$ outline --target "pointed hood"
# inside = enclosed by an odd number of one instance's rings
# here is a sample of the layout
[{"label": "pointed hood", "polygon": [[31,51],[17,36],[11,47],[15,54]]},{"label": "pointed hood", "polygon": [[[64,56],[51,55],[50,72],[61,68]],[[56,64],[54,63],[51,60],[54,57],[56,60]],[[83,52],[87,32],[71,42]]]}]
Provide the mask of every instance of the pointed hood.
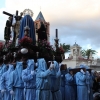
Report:
[{"label": "pointed hood", "polygon": [[45,23],[45,20],[41,11],[40,11],[35,21],[38,20],[44,21]]},{"label": "pointed hood", "polygon": [[2,74],[8,70],[7,65],[5,64],[3,64],[2,69]]},{"label": "pointed hood", "polygon": [[54,63],[54,67],[51,71],[52,75],[56,75],[57,71],[58,73],[59,68],[59,64],[55,61],[53,61]]},{"label": "pointed hood", "polygon": [[27,62],[27,69],[30,70],[34,70],[34,64],[35,66],[34,61],[33,59],[29,59]]},{"label": "pointed hood", "polygon": [[38,69],[36,70],[46,71],[47,69],[47,67],[46,62],[44,58],[40,58],[39,60],[38,58]]},{"label": "pointed hood", "polygon": [[14,70],[14,66],[11,64],[9,64],[9,68],[7,72],[9,73],[13,71]]},{"label": "pointed hood", "polygon": [[19,77],[21,77],[23,68],[23,62],[16,62],[16,66],[15,70],[18,74]]}]

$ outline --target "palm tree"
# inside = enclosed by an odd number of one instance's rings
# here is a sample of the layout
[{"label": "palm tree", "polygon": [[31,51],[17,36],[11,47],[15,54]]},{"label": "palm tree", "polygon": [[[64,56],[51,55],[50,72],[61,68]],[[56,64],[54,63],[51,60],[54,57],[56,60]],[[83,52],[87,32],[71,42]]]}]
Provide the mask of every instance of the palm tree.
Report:
[{"label": "palm tree", "polygon": [[61,44],[60,42],[60,46],[64,49],[65,53],[68,52],[70,52],[70,45],[66,45],[65,43]]},{"label": "palm tree", "polygon": [[84,50],[85,49],[81,50],[82,55],[83,57],[87,57],[88,60],[90,56],[90,52],[91,53],[95,55],[97,52],[94,50],[90,49]]}]

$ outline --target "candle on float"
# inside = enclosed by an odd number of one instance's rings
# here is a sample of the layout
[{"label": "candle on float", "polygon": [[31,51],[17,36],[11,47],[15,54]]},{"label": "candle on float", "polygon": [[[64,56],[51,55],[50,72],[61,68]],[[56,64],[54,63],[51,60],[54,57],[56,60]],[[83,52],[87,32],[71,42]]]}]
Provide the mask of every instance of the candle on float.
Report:
[{"label": "candle on float", "polygon": [[58,39],[58,29],[56,29],[56,39]]}]

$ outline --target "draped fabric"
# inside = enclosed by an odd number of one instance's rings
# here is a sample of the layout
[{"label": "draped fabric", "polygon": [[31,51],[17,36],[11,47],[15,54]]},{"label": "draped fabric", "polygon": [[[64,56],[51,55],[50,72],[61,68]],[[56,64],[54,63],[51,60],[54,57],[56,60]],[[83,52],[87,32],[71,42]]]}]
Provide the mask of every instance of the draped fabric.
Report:
[{"label": "draped fabric", "polygon": [[53,100],[52,97],[51,91],[50,88],[50,82],[51,84],[50,80],[50,76],[51,72],[48,68],[47,70],[46,60],[45,62],[44,58],[40,58],[42,59],[38,59],[38,63],[37,61],[38,65],[36,77],[36,100]]},{"label": "draped fabric", "polygon": [[78,72],[76,73],[76,77],[77,91],[77,100],[88,100],[88,91],[86,83],[86,75],[80,72]]},{"label": "draped fabric", "polygon": [[16,100],[24,100],[24,82],[22,81],[22,77],[23,63],[21,62],[17,62],[16,65],[16,67],[14,71],[12,71],[10,75],[8,87],[9,91],[13,90],[14,92],[13,98]]},{"label": "draped fabric", "polygon": [[27,26],[29,26],[30,30],[29,31],[29,37],[32,38],[33,42],[34,41],[36,40],[35,35],[35,29],[34,22],[30,15],[27,15],[23,17],[21,21],[20,28],[19,39],[22,39],[24,36],[24,28]]},{"label": "draped fabric", "polygon": [[74,77],[70,74],[69,73],[65,75],[65,100],[75,100],[75,94],[74,81]]},{"label": "draped fabric", "polygon": [[25,100],[35,100],[36,96],[36,76],[35,72],[33,76],[31,73],[32,70],[33,72],[34,68],[34,60],[33,59],[29,59],[27,62],[27,68],[26,69],[22,71],[22,78],[24,82],[25,89],[25,93],[24,97],[25,95]]},{"label": "draped fabric", "polygon": [[2,98],[4,99],[2,100],[10,100],[11,98],[10,92],[8,91],[9,77],[10,73],[14,70],[14,66],[10,64],[9,63],[9,68],[7,72],[6,70],[5,74],[4,72],[1,78],[1,90],[5,90],[5,91]]},{"label": "draped fabric", "polygon": [[61,72],[60,72],[58,63],[55,61],[54,62],[54,69],[52,69],[52,74],[50,75],[51,79],[51,90],[53,98],[53,100],[62,100],[62,97],[60,89],[61,81]]}]

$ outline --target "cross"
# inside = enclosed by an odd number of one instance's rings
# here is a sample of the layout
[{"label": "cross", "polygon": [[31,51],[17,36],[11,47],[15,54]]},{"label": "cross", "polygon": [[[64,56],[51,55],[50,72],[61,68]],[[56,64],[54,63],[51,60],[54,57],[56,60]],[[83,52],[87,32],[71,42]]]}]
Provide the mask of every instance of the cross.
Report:
[{"label": "cross", "polygon": [[[3,14],[10,16],[14,17],[12,16],[14,15],[7,12],[3,11]],[[18,15],[18,10],[16,10],[16,14],[15,18],[17,21],[19,16]]]}]

